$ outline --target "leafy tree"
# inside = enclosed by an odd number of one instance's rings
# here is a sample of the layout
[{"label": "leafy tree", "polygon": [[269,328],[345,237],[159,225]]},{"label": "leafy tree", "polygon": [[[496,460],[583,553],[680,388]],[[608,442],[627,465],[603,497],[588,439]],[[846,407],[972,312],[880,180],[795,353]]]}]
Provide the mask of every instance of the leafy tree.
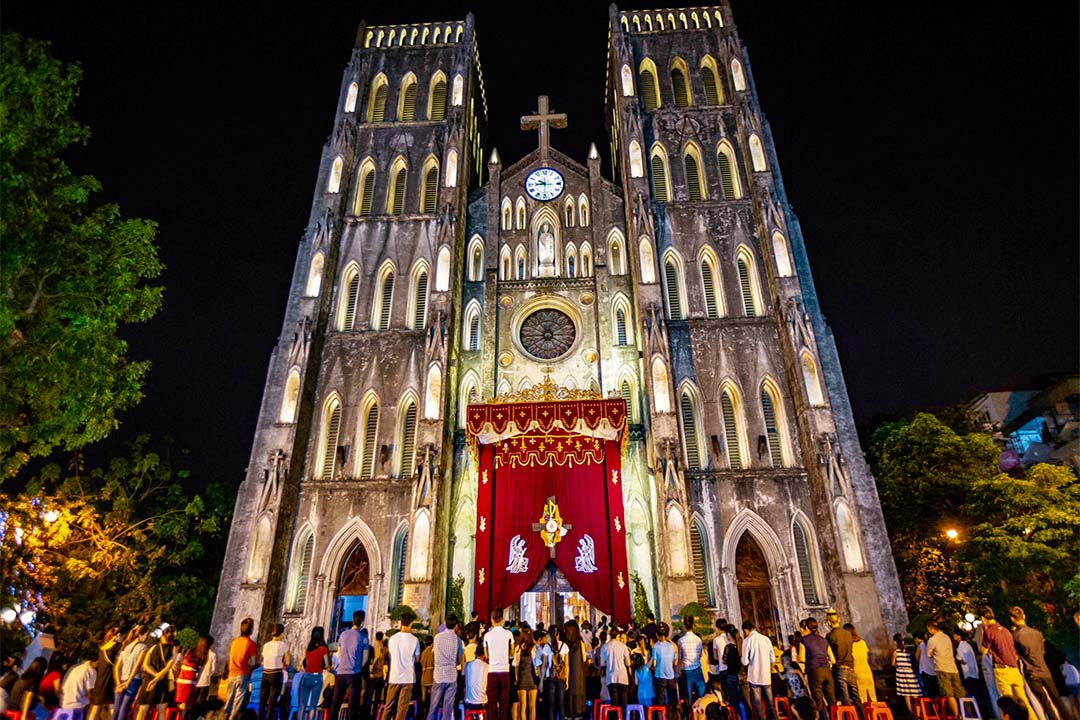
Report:
[{"label": "leafy tree", "polygon": [[633,613],[635,621],[639,625],[644,625],[646,622],[646,616],[650,611],[648,594],[646,590],[639,574],[636,571],[631,574],[631,580],[633,591]]},{"label": "leafy tree", "polygon": [[456,616],[460,622],[464,623],[467,619],[464,609],[464,593],[465,577],[459,573],[452,579],[448,596],[448,614],[452,614]]},{"label": "leafy tree", "polygon": [[117,412],[138,402],[148,363],[129,360],[119,330],[126,324],[150,319],[161,306],[162,287],[145,284],[163,271],[155,243],[156,224],[147,220],[122,218],[116,204],[90,205],[90,196],[102,187],[94,177],[74,174],[59,155],[72,144],[86,144],[90,130],[71,115],[82,73],[77,65],[65,65],[50,55],[47,43],[6,33],[0,42],[0,239],[0,388],[0,477],[14,475],[30,458],[47,456],[57,447],[76,449],[106,436],[117,424]]},{"label": "leafy tree", "polygon": [[29,484],[25,493],[0,498],[3,587],[3,605],[15,604],[36,610],[41,618],[57,621],[61,642],[80,643],[88,633],[99,634],[108,620],[147,619],[206,629],[209,625],[231,507],[230,499],[222,487],[212,483],[202,494],[192,495],[182,487],[188,472],[173,469],[171,454],[151,451],[147,437],[135,441],[128,457],[114,458],[105,466],[84,473],[78,454],[66,470],[55,464],[48,465]]}]

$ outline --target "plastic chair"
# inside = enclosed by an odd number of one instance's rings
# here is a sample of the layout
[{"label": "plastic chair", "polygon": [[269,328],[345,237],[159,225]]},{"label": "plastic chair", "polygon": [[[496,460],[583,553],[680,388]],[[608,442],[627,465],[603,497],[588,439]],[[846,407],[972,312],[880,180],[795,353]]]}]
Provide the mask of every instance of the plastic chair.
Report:
[{"label": "plastic chair", "polygon": [[774,706],[775,714],[778,720],[793,720],[789,699],[783,696],[776,696],[774,699]]},{"label": "plastic chair", "polygon": [[891,710],[887,704],[883,702],[866,702],[864,705],[864,717],[868,720],[893,720],[893,716]]},{"label": "plastic chair", "polygon": [[934,702],[937,708],[939,714],[942,720],[958,720],[949,706],[947,698],[940,697],[934,698]]},{"label": "plastic chair", "polygon": [[859,720],[857,709],[851,705],[834,705],[830,707],[830,720]]},{"label": "plastic chair", "polygon": [[600,716],[601,720],[608,720],[611,716],[613,712],[618,719],[619,720],[624,720],[623,710],[622,707],[617,705],[604,704],[600,706]]},{"label": "plastic chair", "polygon": [[626,720],[632,720],[633,716],[633,713],[638,713],[640,720],[647,720],[644,706],[640,704],[628,704],[626,707]]},{"label": "plastic chair", "polygon": [[482,709],[465,709],[464,712],[463,720],[487,720],[486,710]]},{"label": "plastic chair", "polygon": [[667,720],[667,706],[663,705],[652,705],[647,708],[646,713],[646,720],[653,720],[658,714],[663,720]]},{"label": "plastic chair", "polygon": [[66,709],[62,708],[58,708],[53,713],[50,720],[82,720],[83,716],[83,712],[81,708]]},{"label": "plastic chair", "polygon": [[971,697],[964,697],[959,699],[959,705],[961,720],[982,720],[981,713],[976,700]]},{"label": "plastic chair", "polygon": [[8,710],[4,712],[4,720],[23,720],[23,716],[21,711],[15,710]]},{"label": "plastic chair", "polygon": [[920,697],[916,706],[916,720],[942,720],[933,698]]}]

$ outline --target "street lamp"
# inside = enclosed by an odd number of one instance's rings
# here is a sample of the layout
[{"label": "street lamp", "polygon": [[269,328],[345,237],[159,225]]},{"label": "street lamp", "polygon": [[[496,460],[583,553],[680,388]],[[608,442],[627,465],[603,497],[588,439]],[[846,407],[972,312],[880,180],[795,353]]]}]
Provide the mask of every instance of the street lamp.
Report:
[{"label": "street lamp", "polygon": [[7,607],[0,610],[0,618],[4,623],[9,624],[15,621],[17,617],[17,610],[13,607]]},{"label": "street lamp", "polygon": [[956,541],[959,535],[958,531],[954,528],[949,528],[946,532],[946,537],[951,541]]}]

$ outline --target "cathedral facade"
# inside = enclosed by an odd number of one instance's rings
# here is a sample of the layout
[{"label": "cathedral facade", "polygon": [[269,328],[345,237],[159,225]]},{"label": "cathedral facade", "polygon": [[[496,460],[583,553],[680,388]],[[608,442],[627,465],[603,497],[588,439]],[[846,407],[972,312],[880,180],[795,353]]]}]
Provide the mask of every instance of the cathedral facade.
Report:
[{"label": "cathedral facade", "polygon": [[[487,105],[472,15],[460,22],[361,27],[342,81],[332,134],[323,149],[310,220],[299,246],[281,336],[271,358],[248,473],[239,490],[212,629],[216,637],[232,637],[242,617],[256,617],[260,636],[281,619],[298,645],[315,624],[333,630],[357,608],[367,609],[370,626],[386,628],[390,609],[403,602],[437,621],[459,592],[466,612],[471,608],[478,553],[478,467],[464,429],[468,405],[575,397],[625,399],[627,428],[621,459],[626,565],[658,617],[672,617],[691,601],[732,620],[750,618],[773,635],[794,633],[800,618],[835,607],[881,652],[907,619],[873,478],[862,457],[834,340],[819,308],[799,224],[788,204],[770,132],[758,102],[747,56],[727,4],[641,12],[610,9],[605,113],[614,179],[604,178],[595,144],[581,163],[551,148],[550,131],[567,122],[542,96],[521,127],[538,132],[538,149],[508,163],[483,145]],[[575,592],[552,579],[549,609]],[[537,604],[523,597],[516,613],[536,612]]]}]

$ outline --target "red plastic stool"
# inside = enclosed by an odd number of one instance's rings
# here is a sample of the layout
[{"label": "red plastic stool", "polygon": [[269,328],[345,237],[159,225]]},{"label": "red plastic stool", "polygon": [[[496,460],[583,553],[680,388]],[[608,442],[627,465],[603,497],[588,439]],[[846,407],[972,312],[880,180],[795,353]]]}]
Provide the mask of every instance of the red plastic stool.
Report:
[{"label": "red plastic stool", "polygon": [[23,720],[23,715],[21,711],[15,710],[8,710],[3,713],[4,720]]},{"label": "red plastic stool", "polygon": [[937,707],[939,714],[943,720],[958,720],[958,719],[949,706],[947,698],[941,697],[933,699]]},{"label": "red plastic stool", "polygon": [[942,720],[935,703],[933,699],[923,697],[918,699],[918,703],[916,706],[916,716],[917,720]]},{"label": "red plastic stool", "polygon": [[864,705],[864,717],[868,720],[893,720],[893,716],[887,703],[881,702],[866,702]]},{"label": "red plastic stool", "polygon": [[[385,708],[384,704],[380,703],[377,707],[376,711],[375,720],[382,720],[383,713]],[[339,718],[335,720],[340,720],[340,713]],[[344,708],[348,706],[343,705]]]},{"label": "red plastic stool", "polygon": [[624,720],[622,707],[617,705],[603,704],[600,707],[600,720],[608,720],[611,716],[613,712],[618,720]]},{"label": "red plastic stool", "polygon": [[658,706],[654,705],[648,707],[646,711],[646,720],[653,720],[658,714],[663,720],[667,720],[667,706],[661,705]]},{"label": "red plastic stool", "polygon": [[482,709],[465,709],[463,720],[487,720],[486,710]]},{"label": "red plastic stool", "polygon": [[[726,709],[728,717],[728,720],[740,720],[736,714],[734,707],[729,704],[722,707]],[[767,713],[765,713],[765,714],[767,718]]]},{"label": "red plastic stool", "polygon": [[775,714],[778,720],[793,720],[789,701],[788,697],[778,696],[774,698],[774,706]]},{"label": "red plastic stool", "polygon": [[859,720],[857,709],[851,705],[834,705],[830,707],[830,720]]},{"label": "red plastic stool", "polygon": [[981,712],[975,699],[971,697],[964,697],[959,699],[959,705],[961,720],[982,720]]}]

